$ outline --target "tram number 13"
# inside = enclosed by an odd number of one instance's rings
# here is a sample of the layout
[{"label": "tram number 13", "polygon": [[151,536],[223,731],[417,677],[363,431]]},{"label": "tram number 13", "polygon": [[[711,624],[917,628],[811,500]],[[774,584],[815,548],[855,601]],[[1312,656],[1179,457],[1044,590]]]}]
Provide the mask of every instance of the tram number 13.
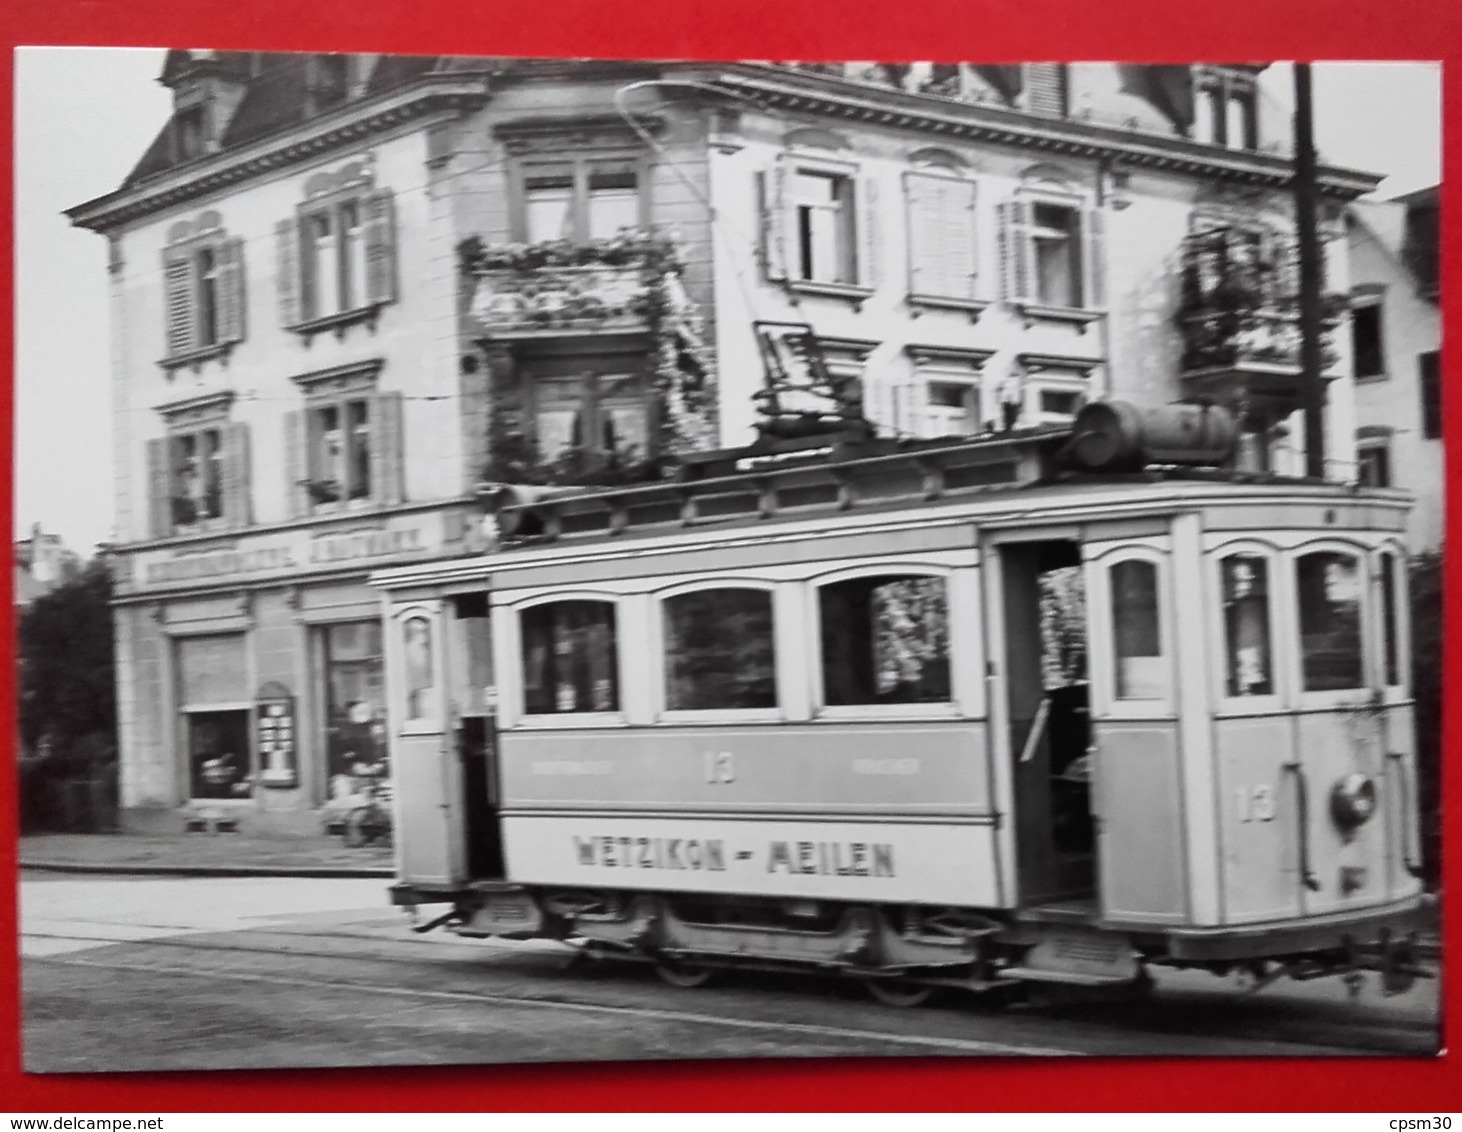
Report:
[{"label": "tram number 13", "polygon": [[715,752],[709,751],[704,754],[704,765],[706,782],[713,785],[722,784],[729,784],[735,780],[734,756],[732,752]]},{"label": "tram number 13", "polygon": [[1241,786],[1237,788],[1238,818],[1240,823],[1255,822],[1268,822],[1275,819],[1276,809],[1273,788],[1267,784],[1251,786]]}]

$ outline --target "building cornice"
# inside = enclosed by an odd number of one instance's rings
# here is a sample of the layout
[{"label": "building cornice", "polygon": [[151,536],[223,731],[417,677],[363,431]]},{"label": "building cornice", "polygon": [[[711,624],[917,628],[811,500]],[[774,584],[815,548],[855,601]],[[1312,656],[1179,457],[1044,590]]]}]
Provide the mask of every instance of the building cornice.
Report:
[{"label": "building cornice", "polygon": [[[986,142],[1048,154],[1107,160],[1126,168],[1144,168],[1277,190],[1291,185],[1294,170],[1289,159],[1275,154],[1217,148],[1181,138],[1141,133],[1077,119],[1052,118],[988,104],[968,103],[942,96],[879,88],[837,76],[789,71],[762,64],[731,64],[703,70],[698,76],[767,109],[812,113],[868,124],[916,130],[947,139]],[[1327,197],[1348,201],[1374,190],[1382,176],[1333,166],[1319,168],[1320,191]]]},{"label": "building cornice", "polygon": [[486,102],[491,92],[486,76],[460,73],[429,74],[405,87],[359,103],[349,104],[304,124],[235,149],[226,150],[134,186],[127,187],[65,210],[73,225],[103,233],[154,212],[191,200],[256,176],[310,160],[333,151],[359,146],[370,137],[430,115],[474,109]]}]

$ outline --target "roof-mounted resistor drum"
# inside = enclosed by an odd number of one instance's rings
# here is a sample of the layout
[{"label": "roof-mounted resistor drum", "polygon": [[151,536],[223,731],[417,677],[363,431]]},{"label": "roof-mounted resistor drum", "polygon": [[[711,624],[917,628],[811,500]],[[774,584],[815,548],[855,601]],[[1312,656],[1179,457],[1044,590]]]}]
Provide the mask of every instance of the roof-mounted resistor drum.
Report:
[{"label": "roof-mounted resistor drum", "polygon": [[1214,405],[1188,404],[1142,407],[1121,401],[1097,401],[1084,406],[1074,421],[1072,436],[1061,455],[1065,463],[1090,472],[1114,472],[1135,471],[1151,465],[1211,466],[1226,464],[1235,454],[1238,436],[1237,422],[1227,411]]}]

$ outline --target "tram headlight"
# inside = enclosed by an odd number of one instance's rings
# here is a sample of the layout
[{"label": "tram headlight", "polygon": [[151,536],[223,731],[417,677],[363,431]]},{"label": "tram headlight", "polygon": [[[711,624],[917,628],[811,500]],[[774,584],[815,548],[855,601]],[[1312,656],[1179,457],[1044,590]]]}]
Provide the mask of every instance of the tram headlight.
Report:
[{"label": "tram headlight", "polygon": [[1338,779],[1331,792],[1330,809],[1333,822],[1342,833],[1349,833],[1360,827],[1374,814],[1377,803],[1377,792],[1374,780],[1367,775],[1359,772],[1355,772]]}]

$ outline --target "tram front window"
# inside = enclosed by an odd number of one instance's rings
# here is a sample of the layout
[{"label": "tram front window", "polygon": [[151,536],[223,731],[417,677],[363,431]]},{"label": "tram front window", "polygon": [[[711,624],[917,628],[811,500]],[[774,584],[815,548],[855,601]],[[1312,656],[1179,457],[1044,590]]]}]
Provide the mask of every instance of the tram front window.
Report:
[{"label": "tram front window", "polygon": [[1296,566],[1304,689],[1308,691],[1348,690],[1363,687],[1361,619],[1362,576],[1358,557],[1338,552],[1314,552],[1298,558]]},{"label": "tram front window", "polygon": [[522,641],[524,680],[524,709],[527,714],[610,712],[619,710],[615,607],[611,602],[574,600],[535,605],[522,612]]},{"label": "tram front window", "polygon": [[911,575],[879,575],[830,584],[820,589],[821,641],[825,703],[830,706],[900,703],[937,703],[951,700],[946,590],[943,578]]},{"label": "tram front window", "polygon": [[1223,614],[1225,633],[1226,694],[1233,697],[1274,694],[1270,628],[1268,564],[1265,558],[1252,554],[1235,554],[1224,558],[1221,562]]},{"label": "tram front window", "polygon": [[772,596],[767,590],[724,588],[692,592],[671,597],[664,601],[664,645],[666,661],[666,708],[672,710],[745,709],[776,707],[776,680],[772,620]]},{"label": "tram front window", "polygon": [[1130,558],[1111,567],[1112,609],[1116,658],[1116,697],[1121,700],[1162,700],[1168,695],[1167,670],[1163,653],[1158,591],[1158,570],[1153,562]]}]

